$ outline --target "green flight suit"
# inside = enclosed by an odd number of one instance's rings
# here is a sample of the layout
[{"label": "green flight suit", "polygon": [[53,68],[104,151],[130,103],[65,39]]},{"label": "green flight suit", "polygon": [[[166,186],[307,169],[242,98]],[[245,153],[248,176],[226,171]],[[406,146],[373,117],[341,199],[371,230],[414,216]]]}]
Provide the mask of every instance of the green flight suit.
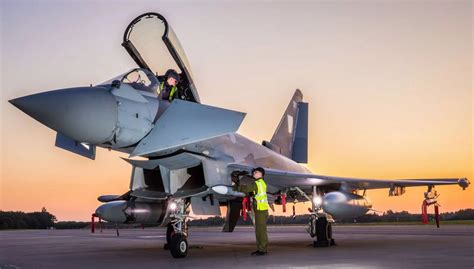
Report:
[{"label": "green flight suit", "polygon": [[[255,214],[255,231],[256,237],[257,247],[259,251],[267,252],[268,239],[267,232],[267,226],[268,210],[257,210],[257,203],[254,198],[253,203],[253,210]],[[245,185],[241,185],[237,186],[237,191],[256,194],[258,193],[258,188],[256,182],[252,182],[251,184]]]},{"label": "green flight suit", "polygon": [[167,89],[169,90],[169,94],[168,92],[165,92],[165,82],[160,83],[159,92],[157,92],[158,96],[163,100],[167,100],[171,102],[175,97],[175,93],[176,95],[178,90],[177,86],[171,86],[171,89]]}]

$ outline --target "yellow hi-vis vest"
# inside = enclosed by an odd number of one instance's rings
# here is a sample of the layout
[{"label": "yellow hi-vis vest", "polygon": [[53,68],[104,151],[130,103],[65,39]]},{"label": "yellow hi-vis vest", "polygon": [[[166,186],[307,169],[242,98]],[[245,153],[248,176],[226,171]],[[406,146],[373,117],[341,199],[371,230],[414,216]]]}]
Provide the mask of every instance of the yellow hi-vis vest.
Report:
[{"label": "yellow hi-vis vest", "polygon": [[258,190],[254,197],[256,201],[257,205],[257,210],[260,211],[268,210],[269,209],[269,205],[268,203],[266,190],[267,188],[266,184],[262,178],[259,179],[255,181]]},{"label": "yellow hi-vis vest", "polygon": [[[171,101],[175,98],[173,98],[174,95],[177,90],[177,86],[173,86],[171,89],[168,100]],[[160,90],[161,92],[164,88],[164,82],[162,82],[160,86]]]}]

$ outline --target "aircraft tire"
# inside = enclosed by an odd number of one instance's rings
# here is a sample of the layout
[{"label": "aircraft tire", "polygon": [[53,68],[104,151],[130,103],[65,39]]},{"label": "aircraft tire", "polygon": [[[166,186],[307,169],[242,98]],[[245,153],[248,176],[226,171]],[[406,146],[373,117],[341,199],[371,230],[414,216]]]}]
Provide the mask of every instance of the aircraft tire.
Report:
[{"label": "aircraft tire", "polygon": [[327,227],[327,231],[328,239],[331,240],[332,238],[332,224],[329,222],[328,221]]},{"label": "aircraft tire", "polygon": [[317,235],[316,230],[317,230],[316,226],[316,222],[317,220],[315,215],[311,215],[310,219],[309,228],[309,233],[312,238],[313,238]]},{"label": "aircraft tire", "polygon": [[169,224],[167,225],[166,236],[166,242],[169,244],[171,241],[172,236],[175,234],[174,229],[172,225],[173,224]]},{"label": "aircraft tire", "polygon": [[167,225],[166,236],[166,243],[164,245],[163,249],[168,250],[170,249],[170,244],[172,235],[175,233],[171,223]]},{"label": "aircraft tire", "polygon": [[175,258],[183,258],[187,256],[189,246],[185,236],[181,234],[176,234],[172,235],[171,240],[169,244],[170,251],[172,256]]},{"label": "aircraft tire", "polygon": [[317,239],[313,244],[314,247],[328,247],[332,245],[335,245],[334,241],[332,238],[332,226],[330,222],[328,222],[326,218],[319,218],[316,222],[316,237]]},{"label": "aircraft tire", "polygon": [[329,229],[331,228],[328,228],[329,224],[326,218],[319,218],[316,222],[316,236],[318,241],[327,241],[329,240],[331,235],[328,233],[330,233]]}]

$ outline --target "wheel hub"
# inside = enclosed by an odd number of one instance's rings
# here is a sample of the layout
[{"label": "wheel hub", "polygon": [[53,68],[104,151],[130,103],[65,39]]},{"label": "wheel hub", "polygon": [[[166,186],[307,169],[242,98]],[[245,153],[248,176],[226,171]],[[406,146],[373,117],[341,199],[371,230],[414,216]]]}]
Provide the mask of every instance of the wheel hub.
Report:
[{"label": "wheel hub", "polygon": [[180,246],[179,244],[180,250],[181,252],[185,252],[187,247],[187,245],[185,241],[180,242]]}]

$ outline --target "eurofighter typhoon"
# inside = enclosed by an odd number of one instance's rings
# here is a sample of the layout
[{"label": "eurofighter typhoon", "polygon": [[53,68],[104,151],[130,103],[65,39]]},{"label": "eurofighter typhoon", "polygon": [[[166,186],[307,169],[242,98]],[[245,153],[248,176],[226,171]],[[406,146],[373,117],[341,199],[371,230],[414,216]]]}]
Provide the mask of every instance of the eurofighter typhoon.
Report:
[{"label": "eurofighter typhoon", "polygon": [[[311,237],[316,237],[315,246],[333,245],[331,225],[337,218],[362,216],[372,208],[365,190],[387,188],[390,196],[402,195],[407,187],[426,186],[425,204],[435,204],[437,196],[433,186],[455,184],[464,189],[470,185],[466,178],[417,179],[366,179],[330,176],[314,174],[299,163],[307,163],[308,129],[308,103],[304,102],[302,92],[296,89],[271,140],[258,143],[236,133],[246,114],[201,103],[189,64],[177,37],[164,17],[156,13],[146,13],[133,20],[125,30],[122,45],[137,64],[136,68],[96,86],[70,88],[44,92],[15,99],[8,101],[33,118],[57,132],[55,146],[91,159],[95,158],[96,146],[129,154],[131,158],[123,159],[132,166],[130,190],[122,195],[104,195],[97,198],[103,204],[96,209],[96,216],[111,223],[131,223],[158,224],[167,228],[167,247],[175,258],[186,257],[188,252],[188,233],[187,220],[191,204],[194,215],[220,215],[220,206],[227,206],[226,222],[223,231],[232,232],[242,212],[249,208],[247,194],[234,191],[232,178],[246,179],[244,175],[256,167],[265,167],[268,198],[271,206],[275,204],[285,206],[287,202],[312,202],[308,231]],[[166,78],[165,73],[171,69],[176,70],[179,82],[176,91],[176,99],[164,98],[159,92]]]}]

